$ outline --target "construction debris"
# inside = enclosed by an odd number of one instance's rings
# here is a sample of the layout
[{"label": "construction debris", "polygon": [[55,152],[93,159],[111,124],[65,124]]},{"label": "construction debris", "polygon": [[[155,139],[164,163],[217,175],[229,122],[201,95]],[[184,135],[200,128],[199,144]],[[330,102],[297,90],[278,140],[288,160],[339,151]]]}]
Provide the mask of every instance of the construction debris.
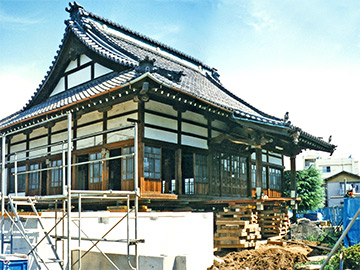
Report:
[{"label": "construction debris", "polygon": [[297,223],[290,226],[290,231],[291,239],[302,240],[306,240],[310,239],[314,237],[318,237],[324,233],[322,229],[318,227],[315,223],[311,222],[311,220],[304,218],[300,218],[302,219],[298,219]]},{"label": "construction debris", "polygon": [[258,222],[257,212],[254,212],[251,206],[233,205],[221,212],[216,215],[216,221],[217,231],[214,237],[215,247],[220,248],[242,248],[257,247],[257,240],[261,239],[260,228]]},{"label": "construction debris", "polygon": [[259,270],[267,269],[268,270],[293,270],[295,265],[307,262],[308,260],[306,256],[311,252],[310,248],[304,246],[292,245],[284,247],[270,245],[266,245],[252,250],[243,250],[239,252],[232,252],[221,258],[221,260],[214,260],[214,265],[208,268],[208,270],[236,270],[240,269]]}]

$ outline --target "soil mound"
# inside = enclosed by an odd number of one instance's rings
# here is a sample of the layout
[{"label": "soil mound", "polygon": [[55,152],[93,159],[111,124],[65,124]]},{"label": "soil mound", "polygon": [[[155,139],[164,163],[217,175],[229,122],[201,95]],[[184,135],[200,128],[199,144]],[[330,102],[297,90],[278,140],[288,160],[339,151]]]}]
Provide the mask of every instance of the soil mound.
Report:
[{"label": "soil mound", "polygon": [[304,263],[308,261],[306,255],[312,250],[305,247],[296,246],[286,247],[287,248],[276,246],[263,246],[256,250],[245,250],[238,252],[232,252],[223,257],[222,258],[223,262],[215,261],[213,266],[207,269],[210,270],[266,270],[293,270],[296,263]]}]

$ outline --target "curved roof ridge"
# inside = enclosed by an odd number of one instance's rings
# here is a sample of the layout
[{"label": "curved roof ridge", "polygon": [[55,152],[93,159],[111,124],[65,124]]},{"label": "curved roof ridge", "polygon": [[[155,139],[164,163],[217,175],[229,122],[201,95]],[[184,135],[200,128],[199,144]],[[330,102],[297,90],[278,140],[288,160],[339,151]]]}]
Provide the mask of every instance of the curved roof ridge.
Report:
[{"label": "curved roof ridge", "polygon": [[80,5],[76,2],[70,4],[70,8],[65,9],[70,13],[76,10],[80,11],[77,18],[85,17],[89,17],[98,21],[109,25],[113,27],[122,32],[124,32],[134,38],[137,38],[142,40],[145,42],[153,44],[178,56],[184,58],[205,68],[211,70],[212,68],[201,61],[187,54],[165,44],[140,33],[103,17],[91,12],[86,10]]}]

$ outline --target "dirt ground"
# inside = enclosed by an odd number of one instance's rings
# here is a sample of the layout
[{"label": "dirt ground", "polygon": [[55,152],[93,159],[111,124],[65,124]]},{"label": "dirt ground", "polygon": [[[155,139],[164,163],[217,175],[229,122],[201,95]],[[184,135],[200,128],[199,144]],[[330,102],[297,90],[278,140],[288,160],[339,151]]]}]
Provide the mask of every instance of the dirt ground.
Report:
[{"label": "dirt ground", "polygon": [[273,245],[264,245],[259,248],[260,249],[244,250],[237,252],[231,252],[223,256],[220,255],[217,260],[214,260],[214,265],[208,268],[208,270],[266,270],[293,270],[296,263],[304,263],[308,261],[307,256],[312,250],[311,248],[301,245],[292,245],[281,246]]}]

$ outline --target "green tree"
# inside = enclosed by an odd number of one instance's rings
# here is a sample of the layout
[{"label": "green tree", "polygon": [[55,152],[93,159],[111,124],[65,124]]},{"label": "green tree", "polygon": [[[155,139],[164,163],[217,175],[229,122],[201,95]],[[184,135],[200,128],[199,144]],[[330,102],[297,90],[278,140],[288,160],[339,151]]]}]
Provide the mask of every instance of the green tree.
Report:
[{"label": "green tree", "polygon": [[[308,169],[296,172],[297,192],[297,196],[301,198],[301,201],[298,205],[298,211],[316,210],[322,207],[325,199],[325,193],[323,185],[323,181],[321,178],[321,173],[317,169],[313,167],[309,167]],[[290,179],[291,171],[285,171],[284,176],[285,183],[284,190],[286,196],[290,197]]]}]

